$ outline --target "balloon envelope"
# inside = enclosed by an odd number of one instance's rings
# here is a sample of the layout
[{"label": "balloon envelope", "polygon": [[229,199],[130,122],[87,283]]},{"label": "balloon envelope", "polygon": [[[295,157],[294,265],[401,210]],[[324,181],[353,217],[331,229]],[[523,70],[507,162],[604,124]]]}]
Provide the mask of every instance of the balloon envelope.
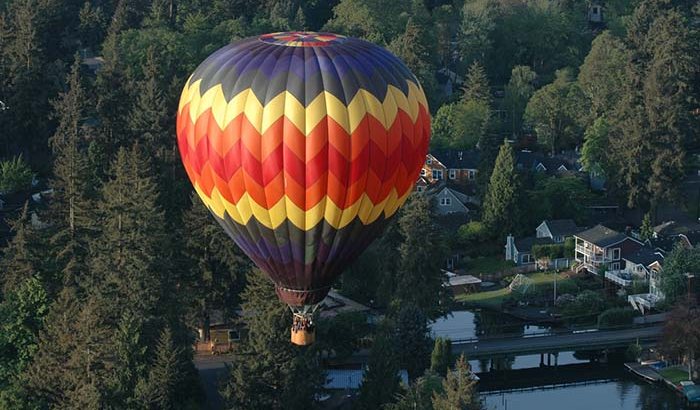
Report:
[{"label": "balloon envelope", "polygon": [[188,79],[181,96],[177,118],[177,135],[182,161],[197,193],[232,239],[275,283],[279,297],[291,306],[313,305],[322,300],[339,274],[380,234],[386,222],[406,200],[424,162],[430,135],[430,119],[425,96],[419,83],[403,63],[386,50],[365,41],[328,33],[288,32],[268,34],[235,42],[220,49],[207,58]]}]

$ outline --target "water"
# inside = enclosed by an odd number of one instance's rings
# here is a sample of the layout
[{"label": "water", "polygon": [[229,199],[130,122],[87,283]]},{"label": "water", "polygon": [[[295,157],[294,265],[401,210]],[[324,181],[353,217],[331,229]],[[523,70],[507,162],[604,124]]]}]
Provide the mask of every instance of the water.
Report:
[{"label": "water", "polygon": [[[486,393],[482,394],[486,410],[636,410],[680,410],[685,408],[682,400],[665,386],[646,384],[631,374],[617,369],[613,380],[593,382],[588,384],[570,385],[501,393]],[[527,325],[509,316],[489,311],[456,311],[447,317],[439,319],[430,326],[433,336],[448,337],[453,340],[486,337],[490,335],[506,334],[515,336],[545,334],[553,330],[550,327]],[[541,355],[529,355],[512,358],[506,362],[506,367],[513,370],[539,367]],[[561,352],[558,359],[558,365],[589,363],[588,359],[572,352]],[[470,362],[475,372],[487,372],[490,366],[488,361],[474,360]]]}]

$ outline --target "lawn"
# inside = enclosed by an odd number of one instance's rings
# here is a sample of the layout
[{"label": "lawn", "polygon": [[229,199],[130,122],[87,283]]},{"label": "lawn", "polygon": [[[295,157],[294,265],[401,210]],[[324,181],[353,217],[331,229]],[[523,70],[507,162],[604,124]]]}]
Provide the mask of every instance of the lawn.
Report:
[{"label": "lawn", "polygon": [[[510,294],[510,290],[507,287],[495,290],[460,295],[456,297],[456,301],[464,302],[485,308],[496,309],[500,309],[502,303]],[[554,282],[555,275],[550,272],[539,272],[526,275],[532,282],[531,286],[547,286]],[[572,279],[565,277],[560,274],[556,274],[557,278],[558,284],[573,282]]]},{"label": "lawn", "polygon": [[688,380],[688,373],[686,368],[680,367],[668,367],[659,371],[662,377],[671,382],[675,385],[677,385],[682,381]]},{"label": "lawn", "polygon": [[490,274],[503,271],[511,268],[515,266],[513,262],[505,260],[500,256],[491,256],[489,257],[479,257],[468,260],[466,268],[466,273],[468,274],[477,276],[483,274]]}]

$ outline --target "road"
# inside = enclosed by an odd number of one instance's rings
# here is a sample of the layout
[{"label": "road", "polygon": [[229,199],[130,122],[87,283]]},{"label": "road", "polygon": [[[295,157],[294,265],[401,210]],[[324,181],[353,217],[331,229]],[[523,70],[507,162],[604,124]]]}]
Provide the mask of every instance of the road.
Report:
[{"label": "road", "polygon": [[547,335],[528,337],[511,337],[487,339],[463,343],[453,342],[452,349],[454,353],[459,354],[463,353],[470,359],[514,355],[522,355],[544,353],[552,353],[564,351],[577,351],[624,347],[635,342],[645,343],[654,342],[660,338],[663,326],[658,325],[653,326],[618,330],[571,333]]},{"label": "road", "polygon": [[232,359],[229,355],[211,355],[197,354],[194,359],[194,363],[199,373],[202,386],[205,392],[207,401],[206,408],[210,410],[219,410],[224,408],[224,403],[218,391],[219,380],[226,374],[226,363],[230,363]]}]

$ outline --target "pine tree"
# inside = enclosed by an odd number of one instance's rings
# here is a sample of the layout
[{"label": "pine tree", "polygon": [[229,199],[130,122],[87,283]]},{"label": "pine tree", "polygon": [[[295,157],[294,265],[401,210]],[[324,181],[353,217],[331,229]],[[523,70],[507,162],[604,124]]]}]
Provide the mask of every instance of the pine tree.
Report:
[{"label": "pine tree", "polygon": [[443,275],[441,269],[444,262],[445,249],[444,240],[431,215],[431,204],[425,195],[412,195],[404,208],[399,221],[399,226],[403,241],[399,248],[400,258],[396,288],[393,305],[398,306],[405,304],[414,305],[423,311],[430,318],[439,317],[447,308],[449,295],[443,286]]},{"label": "pine tree", "polygon": [[488,79],[483,65],[476,60],[469,68],[466,76],[462,99],[463,102],[472,101],[477,101],[488,105],[491,101],[491,96]]},{"label": "pine tree", "polygon": [[323,373],[313,348],[303,351],[289,342],[289,331],[291,324],[291,316],[287,307],[277,299],[272,282],[259,270],[254,270],[248,278],[248,284],[242,295],[242,304],[243,316],[248,332],[247,338],[242,342],[229,371],[229,379],[223,388],[222,394],[231,408],[263,408],[268,409],[299,408],[311,408],[313,404],[313,396],[319,390],[323,377]]},{"label": "pine tree", "polygon": [[390,331],[385,327],[378,330],[375,336],[367,366],[359,392],[358,404],[358,409],[365,410],[377,409],[388,403],[393,402],[400,388],[399,367],[396,349],[394,348],[395,339]]},{"label": "pine tree", "polygon": [[95,84],[95,105],[97,114],[100,119],[100,129],[98,135],[100,144],[103,151],[108,158],[115,154],[119,146],[126,145],[127,127],[127,118],[131,108],[130,101],[132,101],[128,92],[128,87],[124,86],[128,81],[122,65],[119,47],[119,35],[127,26],[128,0],[118,0],[103,46],[102,54],[105,62],[98,72]]},{"label": "pine tree", "polygon": [[65,281],[70,282],[77,281],[84,272],[87,254],[87,245],[94,231],[94,222],[93,206],[88,196],[91,189],[88,166],[84,151],[85,136],[82,127],[85,93],[81,84],[79,55],[77,55],[67,79],[67,90],[59,95],[58,99],[53,102],[56,117],[59,123],[56,132],[49,141],[54,155],[54,176],[52,183],[54,194],[50,209],[50,215],[54,231],[50,241],[60,270]]},{"label": "pine tree", "polygon": [[25,203],[18,218],[9,223],[14,236],[3,252],[4,257],[0,262],[0,269],[3,273],[0,282],[2,293],[0,293],[0,300],[2,300],[2,294],[8,294],[19,286],[38,272],[40,263],[40,259],[38,243],[38,235],[32,227],[28,211],[28,203]]},{"label": "pine tree", "polygon": [[646,213],[643,218],[642,224],[640,228],[640,239],[645,240],[652,239],[654,235],[654,231],[653,227],[650,213]]},{"label": "pine tree", "polygon": [[520,187],[519,176],[516,169],[514,150],[510,144],[504,143],[500,148],[483,203],[483,222],[491,232],[500,237],[510,234],[515,234],[519,232],[520,208]]},{"label": "pine tree", "polygon": [[137,387],[137,397],[144,408],[153,409],[168,409],[179,408],[181,403],[176,401],[179,396],[181,399],[182,385],[186,371],[186,365],[183,361],[183,352],[174,342],[171,329],[166,326],[161,333],[156,349],[154,360],[146,380]]},{"label": "pine tree", "polygon": [[[106,391],[105,380],[109,370],[107,358],[111,353],[107,349],[110,333],[103,321],[104,314],[94,299],[80,300],[74,286],[65,286],[51,307],[46,317],[44,329],[40,333],[38,347],[31,363],[22,376],[32,400],[46,403],[49,407],[62,408],[75,408],[73,404],[81,398],[86,385],[93,385],[97,388],[91,391]],[[94,403],[94,397],[90,400]]]},{"label": "pine tree", "polygon": [[451,357],[451,340],[439,337],[435,339],[434,348],[431,357],[430,371],[435,374],[445,377],[449,368]]},{"label": "pine tree", "polygon": [[143,320],[129,312],[125,312],[121,317],[115,330],[114,341],[111,349],[115,354],[114,367],[109,383],[111,394],[109,400],[112,404],[125,407],[134,407],[137,402],[135,398],[135,390],[137,385],[146,376],[147,366],[147,343],[151,341],[145,340],[143,332]]},{"label": "pine tree", "polygon": [[412,380],[422,375],[429,364],[430,346],[430,341],[426,315],[420,309],[413,305],[403,305],[396,316],[395,335],[397,355],[398,362],[407,370],[409,378]]},{"label": "pine tree", "polygon": [[478,395],[476,391],[476,383],[471,377],[470,366],[462,354],[457,362],[454,370],[449,370],[443,384],[443,393],[434,393],[432,402],[434,410],[452,410],[456,409],[469,410],[480,410],[482,406],[478,399]]},{"label": "pine tree", "polygon": [[163,213],[158,206],[158,187],[153,178],[150,164],[140,145],[136,144],[129,149],[120,148],[110,170],[111,179],[103,185],[101,200],[97,206],[101,221],[101,232],[91,246],[91,269],[92,291],[96,291],[108,302],[114,318],[127,311],[148,317],[166,312],[171,305],[166,304],[167,297],[173,297],[166,285],[170,267],[168,253],[168,237],[165,231],[165,222]]},{"label": "pine tree", "polygon": [[185,293],[189,298],[188,303],[205,332],[205,339],[208,339],[209,311],[214,309],[222,310],[226,317],[230,317],[235,314],[234,310],[240,300],[239,295],[245,286],[246,275],[251,269],[250,261],[214,220],[206,207],[194,193],[191,197],[192,207],[184,214],[184,252],[188,259],[188,275],[184,282],[188,289]]}]

